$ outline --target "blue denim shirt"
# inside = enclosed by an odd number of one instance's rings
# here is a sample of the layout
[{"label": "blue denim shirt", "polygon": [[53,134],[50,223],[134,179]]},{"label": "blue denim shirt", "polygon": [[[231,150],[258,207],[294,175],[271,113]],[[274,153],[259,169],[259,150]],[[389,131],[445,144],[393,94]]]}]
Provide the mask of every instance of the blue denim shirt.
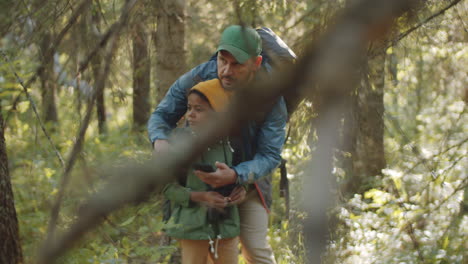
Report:
[{"label": "blue denim shirt", "polygon": [[[287,117],[287,112],[285,103],[282,96],[275,104],[269,113],[267,113],[262,123],[252,121],[248,123],[243,133],[249,140],[242,140],[243,147],[247,154],[247,160],[233,167],[238,176],[238,183],[253,183],[272,172],[281,162],[281,153],[285,138],[285,129]],[[197,66],[182,76],[172,85],[163,99],[152,114],[148,122],[148,128],[149,138],[153,144],[156,139],[168,139],[171,131],[176,127],[176,123],[185,113],[187,109],[187,91],[199,82],[217,78],[217,65],[216,60],[211,60]]]}]

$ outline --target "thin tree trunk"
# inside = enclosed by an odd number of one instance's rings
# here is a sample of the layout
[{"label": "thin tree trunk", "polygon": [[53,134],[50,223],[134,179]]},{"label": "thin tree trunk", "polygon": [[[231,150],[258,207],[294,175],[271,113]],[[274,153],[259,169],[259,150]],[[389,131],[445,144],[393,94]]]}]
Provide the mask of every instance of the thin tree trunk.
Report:
[{"label": "thin tree trunk", "polygon": [[[99,134],[105,134],[107,130],[106,125],[106,111],[104,93],[104,89],[97,90],[96,105],[96,109],[98,122],[98,126]],[[102,62],[102,56],[100,51],[98,51],[91,61],[93,73],[93,78],[95,83],[94,86],[96,86],[97,80],[101,77],[99,76]],[[95,27],[98,31],[100,27],[100,17],[98,13],[93,12],[91,16],[91,22]],[[90,33],[96,40],[100,39],[100,33],[95,31],[93,33],[92,31],[88,33]]]},{"label": "thin tree trunk", "polygon": [[157,89],[156,97],[158,103],[163,97],[168,89],[176,79],[186,71],[186,59],[184,46],[185,42],[185,0],[160,0],[157,9],[157,29],[153,37],[157,56],[156,57],[156,91]]},{"label": "thin tree trunk", "polygon": [[145,127],[150,113],[149,93],[150,87],[150,59],[148,55],[148,37],[143,24],[136,22],[133,38],[133,111],[134,129],[139,130]]},{"label": "thin tree trunk", "polygon": [[40,50],[41,48],[40,61],[44,64],[44,69],[39,76],[40,77],[41,87],[42,103],[44,119],[47,122],[58,122],[58,118],[55,97],[56,84],[55,81],[53,65],[54,65],[54,60],[53,56],[45,57],[50,47],[49,46],[52,40],[52,37],[50,33],[45,33],[41,41]]},{"label": "thin tree trunk", "polygon": [[[160,102],[173,82],[179,78],[186,70],[185,39],[185,10],[186,0],[159,0],[156,7],[157,13],[157,27],[156,32],[153,32],[153,37],[156,53],[156,62],[155,66],[156,76],[155,80],[156,88],[156,103]],[[169,245],[170,238],[164,235],[160,241],[162,245]],[[180,263],[180,255],[174,255],[170,260],[174,263]]]},{"label": "thin tree trunk", "polygon": [[[99,134],[105,134],[107,130],[106,125],[106,111],[104,99],[104,92],[105,91],[101,90],[96,92],[98,92],[96,99],[96,106],[97,112],[98,124]],[[98,76],[96,74],[96,70],[94,73],[94,80],[97,80]]]},{"label": "thin tree trunk", "polygon": [[6,151],[6,144],[4,136],[4,125],[3,116],[0,112],[0,263],[10,263],[14,264],[23,262],[19,233],[18,222],[14,202],[14,197],[12,189],[8,166],[8,159]]},{"label": "thin tree trunk", "polygon": [[[73,62],[73,71],[74,73],[78,72],[80,61],[80,55],[82,51],[82,47],[86,45],[83,44],[87,42],[85,41],[86,37],[86,29],[87,25],[86,20],[86,16],[82,16],[77,24],[78,26],[73,28],[73,33],[76,37],[73,43],[74,47],[74,54],[69,54],[72,58]],[[79,119],[81,120],[82,99],[82,95],[80,82],[81,80],[81,76],[76,76],[76,87],[75,91],[76,109]]]}]

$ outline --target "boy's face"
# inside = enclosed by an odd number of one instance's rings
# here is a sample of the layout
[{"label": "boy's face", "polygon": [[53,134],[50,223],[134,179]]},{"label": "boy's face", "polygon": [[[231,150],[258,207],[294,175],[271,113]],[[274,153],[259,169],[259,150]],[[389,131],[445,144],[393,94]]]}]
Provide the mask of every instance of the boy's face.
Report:
[{"label": "boy's face", "polygon": [[190,126],[195,129],[205,122],[207,122],[214,112],[209,103],[197,94],[192,92],[188,97],[188,102],[187,109],[186,118]]}]

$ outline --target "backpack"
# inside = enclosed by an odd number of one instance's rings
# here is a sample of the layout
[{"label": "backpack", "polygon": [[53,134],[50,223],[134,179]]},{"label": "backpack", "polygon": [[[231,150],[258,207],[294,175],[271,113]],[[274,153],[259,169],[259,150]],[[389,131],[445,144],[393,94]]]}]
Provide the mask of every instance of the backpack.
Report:
[{"label": "backpack", "polygon": [[[273,72],[279,68],[286,67],[294,65],[296,60],[297,60],[297,56],[287,44],[277,35],[268,27],[262,27],[256,29],[262,40],[262,50],[261,54],[263,58],[262,65],[269,64]],[[300,95],[296,92],[288,92],[283,95],[286,105],[288,116],[295,111],[297,107],[300,102]],[[217,57],[217,52],[211,56],[210,60],[216,61]],[[198,75],[195,80],[195,84],[203,80],[201,79]]]},{"label": "backpack", "polygon": [[[285,68],[294,65],[297,59],[297,56],[285,42],[269,28],[264,27],[256,29],[262,40],[262,54],[263,60],[272,66],[272,70],[274,71],[280,68]],[[296,92],[288,92],[283,95],[289,116],[295,111],[300,101],[300,95]]]},{"label": "backpack", "polygon": [[[286,43],[269,28],[264,27],[256,29],[262,40],[262,52],[261,54],[264,60],[272,66],[272,70],[275,71],[275,69],[284,68],[294,65],[297,58],[296,54],[290,49]],[[286,165],[287,161],[283,157],[279,167],[280,171],[280,187],[279,185],[280,197],[285,197],[286,209],[286,218],[289,219],[289,210],[290,206],[289,197],[289,181],[287,177],[287,170]],[[296,92],[288,92],[283,95],[285,101],[288,114],[288,122],[290,116],[296,109],[300,101],[300,95]],[[287,141],[289,135],[289,131],[286,137],[285,142]]]},{"label": "backpack", "polygon": [[262,28],[255,29],[260,36],[262,40],[262,53],[268,57],[271,61],[273,67],[281,63],[294,64],[297,57],[295,53],[290,49],[286,43],[269,28],[263,26]]}]

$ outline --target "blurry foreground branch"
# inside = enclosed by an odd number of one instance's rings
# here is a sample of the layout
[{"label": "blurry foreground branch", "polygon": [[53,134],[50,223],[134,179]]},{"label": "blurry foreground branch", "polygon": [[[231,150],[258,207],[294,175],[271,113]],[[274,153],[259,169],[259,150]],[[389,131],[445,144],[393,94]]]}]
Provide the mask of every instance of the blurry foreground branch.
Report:
[{"label": "blurry foreground branch", "polygon": [[221,118],[210,123],[197,139],[182,138],[175,140],[170,153],[156,154],[151,162],[141,165],[130,165],[124,168],[109,171],[109,182],[83,205],[78,217],[68,230],[54,241],[50,241],[41,253],[40,263],[51,263],[69,248],[88,231],[100,224],[105,216],[125,205],[140,203],[146,200],[152,192],[161,190],[165,184],[173,180],[178,169],[188,165],[208,146],[229,131],[232,127],[248,120],[252,112],[268,111],[268,106],[283,94],[293,91],[299,93],[303,97],[314,98],[317,103],[319,118],[317,130],[319,135],[317,151],[305,178],[305,186],[308,197],[304,200],[313,202],[305,206],[309,216],[305,226],[309,263],[320,263],[320,256],[326,244],[327,223],[326,212],[331,200],[329,183],[334,181],[331,174],[333,150],[337,143],[339,120],[345,108],[345,102],[358,76],[356,70],[362,58],[368,42],[380,37],[389,30],[395,18],[409,10],[416,1],[404,0],[367,0],[350,8],[324,36],[315,43],[311,44],[307,52],[294,68],[272,80],[263,82],[247,88],[243,88],[238,91],[228,112]]}]

